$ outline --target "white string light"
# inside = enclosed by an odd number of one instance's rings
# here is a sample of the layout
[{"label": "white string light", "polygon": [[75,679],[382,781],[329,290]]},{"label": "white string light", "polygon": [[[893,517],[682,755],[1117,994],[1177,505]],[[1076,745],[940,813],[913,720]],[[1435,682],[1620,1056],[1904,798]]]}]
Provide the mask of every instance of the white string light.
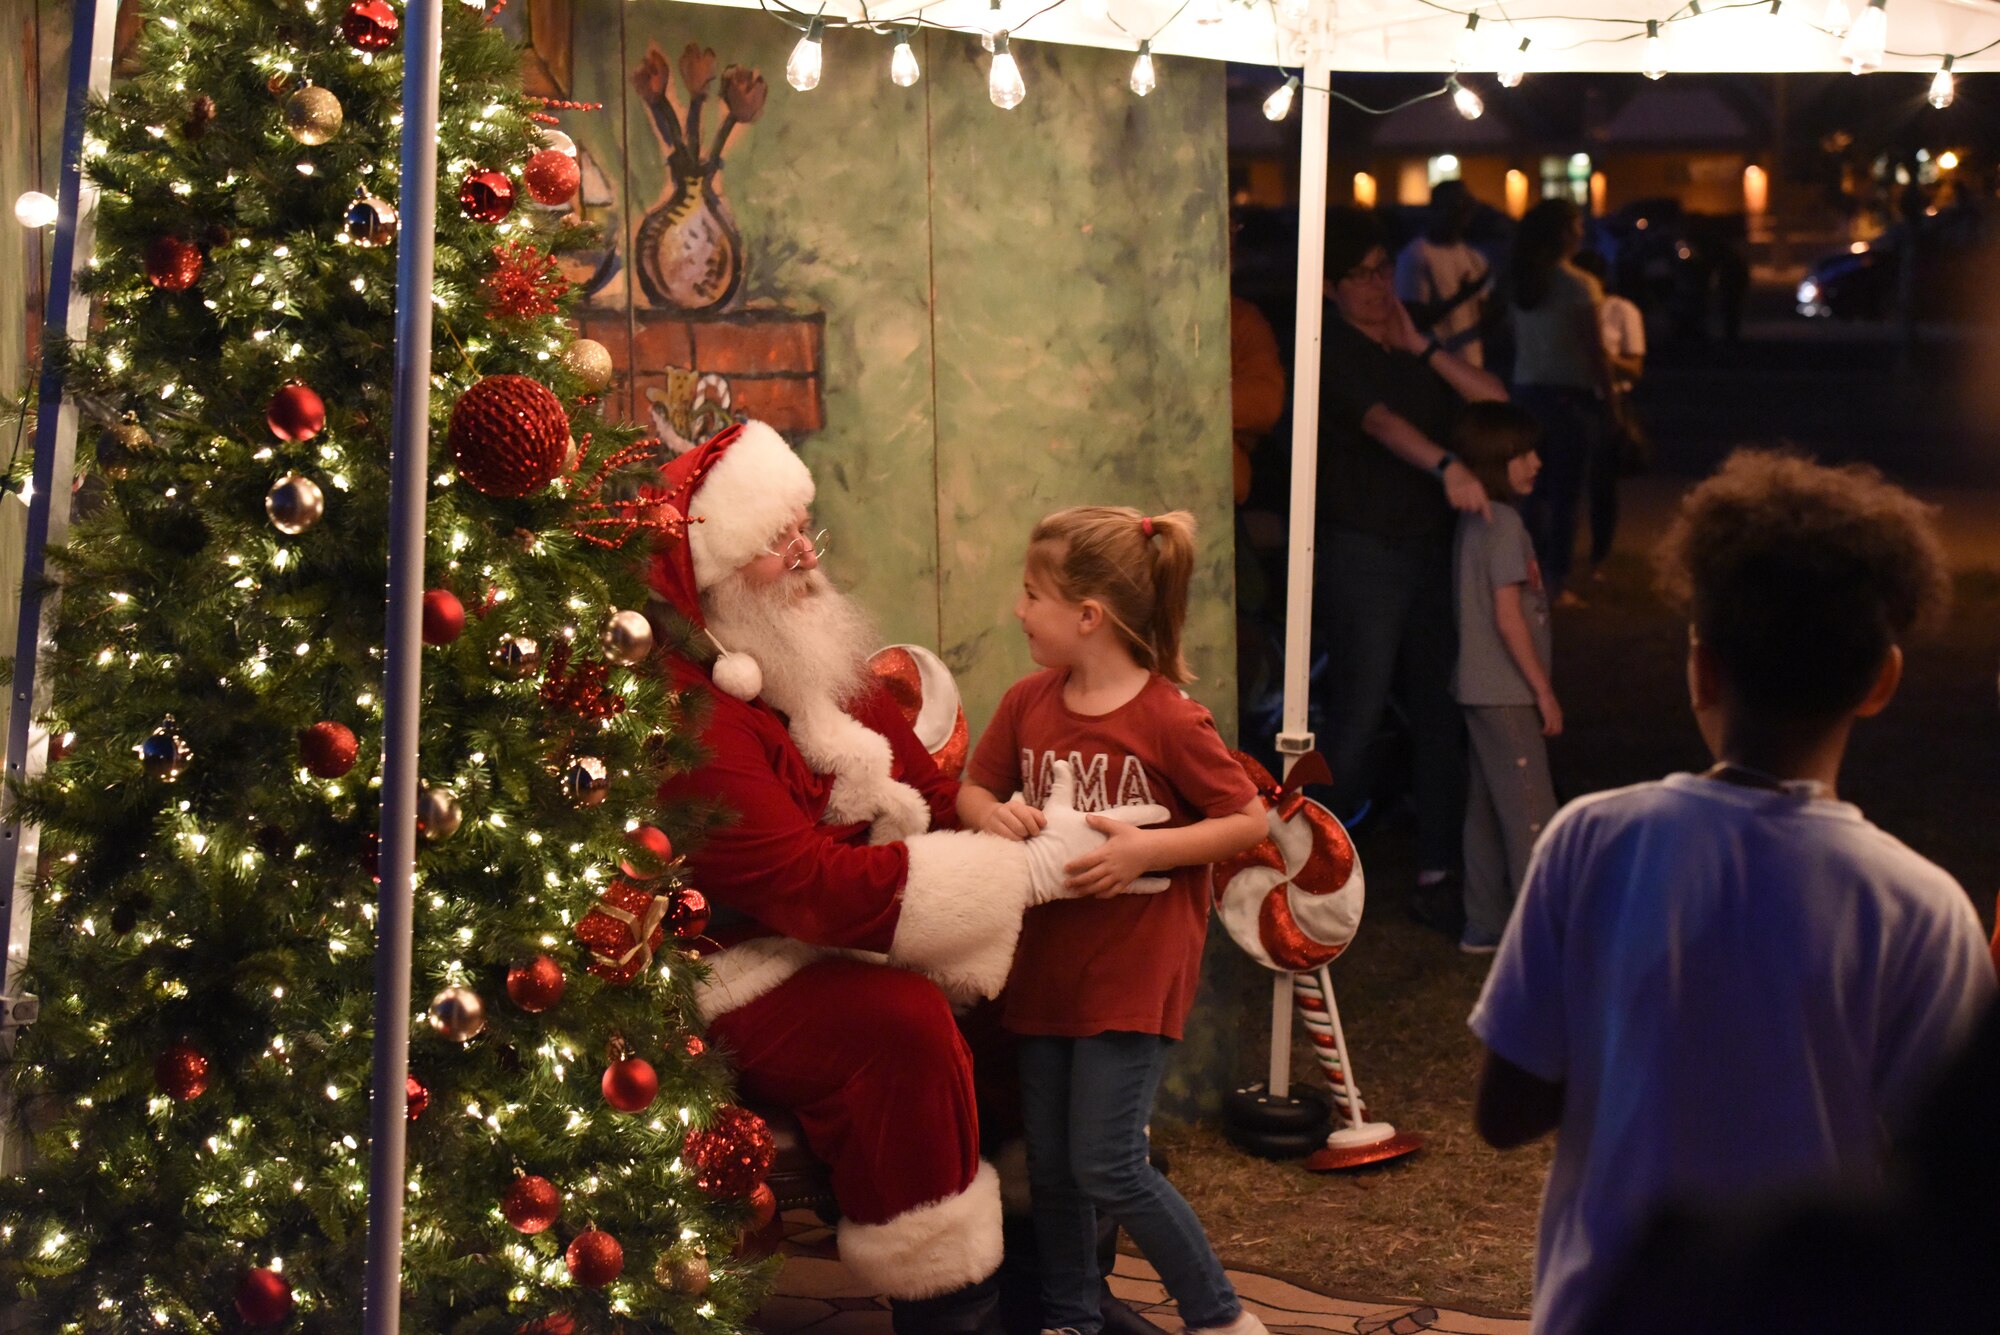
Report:
[{"label": "white string light", "polygon": [[1475,58],[1482,40],[1478,33],[1479,15],[1475,12],[1467,15],[1467,20],[1457,39],[1452,65],[1455,70],[1467,68]]},{"label": "white string light", "polygon": [[1478,119],[1484,112],[1484,103],[1475,91],[1462,83],[1454,76],[1450,81],[1450,90],[1453,103],[1460,115],[1469,121]]},{"label": "white string light", "polygon": [[1884,61],[1887,35],[1886,14],[1886,0],[1872,0],[1849,30],[1841,49],[1841,58],[1847,62],[1852,73],[1860,75],[1879,69]]},{"label": "white string light", "polygon": [[911,45],[910,34],[907,29],[898,34],[891,62],[891,79],[896,85],[907,88],[919,81],[921,71]]},{"label": "white string light", "polygon": [[1822,19],[1821,25],[1836,37],[1845,37],[1852,21],[1850,10],[1845,0],[1828,0]]},{"label": "white string light", "polygon": [[822,75],[822,51],[821,40],[824,24],[822,19],[815,17],[789,57],[786,68],[787,82],[796,90],[802,92],[810,91],[818,86]]},{"label": "white string light", "polygon": [[1531,39],[1523,38],[1516,49],[1508,55],[1501,65],[1496,80],[1501,87],[1511,89],[1519,86],[1524,81]]},{"label": "white string light", "polygon": [[1282,86],[1272,92],[1263,103],[1263,113],[1267,119],[1276,122],[1284,120],[1290,113],[1300,80],[1297,76],[1289,76]]},{"label": "white string light", "polygon": [[43,192],[31,190],[19,195],[14,206],[15,217],[21,225],[32,230],[38,230],[56,223],[58,215],[58,206],[55,200]]},{"label": "white string light", "polygon": [[1144,97],[1156,88],[1157,84],[1149,40],[1141,40],[1128,84],[1135,95]]},{"label": "white string light", "polygon": [[1025,86],[1017,64],[1010,50],[1009,34],[1004,30],[994,35],[994,53],[989,72],[989,98],[996,107],[1007,111],[1017,107],[1025,98]]},{"label": "white string light", "polygon": [[1649,79],[1657,81],[1666,74],[1664,43],[1657,20],[1647,20],[1647,34],[1644,40],[1643,61],[1643,74]]},{"label": "white string light", "polygon": [[1927,99],[1934,108],[1942,110],[1949,107],[1955,99],[1955,78],[1952,72],[1953,57],[1945,56],[1939,69],[1931,82]]}]

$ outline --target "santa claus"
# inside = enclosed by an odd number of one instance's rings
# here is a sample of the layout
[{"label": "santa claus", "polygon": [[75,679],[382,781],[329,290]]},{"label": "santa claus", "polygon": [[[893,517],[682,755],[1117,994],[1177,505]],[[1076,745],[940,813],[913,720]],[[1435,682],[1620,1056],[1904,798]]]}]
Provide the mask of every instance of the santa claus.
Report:
[{"label": "santa claus", "polygon": [[[995,995],[1007,977],[1024,909],[1065,894],[1065,866],[1104,842],[1059,794],[1050,798],[1048,830],[1025,843],[955,829],[956,782],[941,773],[865,662],[878,639],[865,613],[826,580],[808,518],[815,487],[807,468],[771,428],[754,422],[731,428],[672,462],[656,495],[686,517],[685,535],[661,542],[650,568],[655,595],[686,623],[699,649],[667,660],[675,685],[695,695],[705,762],[662,783],[662,799],[719,804],[723,819],[688,856],[695,882],[717,909],[708,977],[697,997],[711,1036],[732,1054],[746,1096],[792,1110],[813,1150],[828,1164],[842,1214],[838,1250],[851,1273],[892,1300],[897,1335],[981,1335],[999,1331],[994,1278],[1002,1253],[1000,1188],[993,1168],[980,1159],[971,1059],[951,1006]],[[1140,824],[1167,817],[1158,807],[1106,812]]]}]

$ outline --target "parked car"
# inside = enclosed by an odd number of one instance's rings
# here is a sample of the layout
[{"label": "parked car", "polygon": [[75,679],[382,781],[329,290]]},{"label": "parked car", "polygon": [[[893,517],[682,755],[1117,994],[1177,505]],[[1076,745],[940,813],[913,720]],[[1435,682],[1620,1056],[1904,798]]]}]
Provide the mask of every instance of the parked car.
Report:
[{"label": "parked car", "polygon": [[[1994,299],[2000,295],[2000,245],[1982,229],[1976,216],[1960,210],[1947,210],[1941,214],[1924,218],[1916,229],[1916,261],[1909,288],[1913,319],[1937,322],[1962,322],[1994,318]],[[1910,224],[1901,222],[1871,241],[1857,242],[1812,264],[1794,293],[1796,313],[1809,318],[1855,320],[1886,320],[1897,316],[1903,250],[1909,245]]]}]

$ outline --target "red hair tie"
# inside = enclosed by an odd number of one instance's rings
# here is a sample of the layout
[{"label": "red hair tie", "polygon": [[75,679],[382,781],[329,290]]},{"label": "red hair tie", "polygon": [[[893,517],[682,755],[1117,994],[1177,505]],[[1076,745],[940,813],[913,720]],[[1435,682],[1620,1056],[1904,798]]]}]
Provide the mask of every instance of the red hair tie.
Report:
[{"label": "red hair tie", "polygon": [[1142,534],[1145,538],[1150,539],[1155,536],[1154,518],[1142,516],[1139,522]]}]

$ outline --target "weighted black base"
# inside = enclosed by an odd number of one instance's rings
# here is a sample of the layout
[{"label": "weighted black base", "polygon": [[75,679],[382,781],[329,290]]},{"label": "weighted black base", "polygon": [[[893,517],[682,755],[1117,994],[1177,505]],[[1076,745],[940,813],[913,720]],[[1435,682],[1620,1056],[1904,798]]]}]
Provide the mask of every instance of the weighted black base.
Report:
[{"label": "weighted black base", "polygon": [[1251,1154],[1272,1159],[1300,1158],[1323,1146],[1331,1122],[1331,1103],[1325,1094],[1310,1088],[1301,1088],[1291,1097],[1277,1098],[1269,1094],[1263,1083],[1242,1087],[1226,1097],[1224,1104],[1224,1133],[1231,1143]]}]

